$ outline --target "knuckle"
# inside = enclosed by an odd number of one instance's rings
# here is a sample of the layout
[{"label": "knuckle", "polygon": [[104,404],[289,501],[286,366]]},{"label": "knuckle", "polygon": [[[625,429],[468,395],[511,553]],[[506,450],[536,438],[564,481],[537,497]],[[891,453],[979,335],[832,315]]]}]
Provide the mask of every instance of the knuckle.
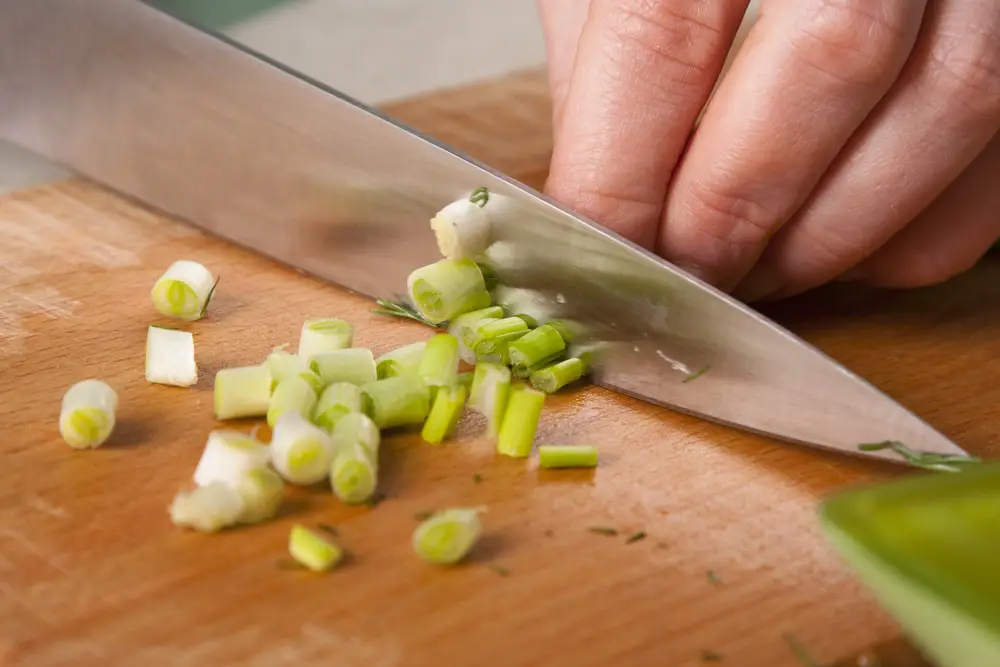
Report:
[{"label": "knuckle", "polygon": [[977,31],[973,34],[964,34],[941,40],[933,47],[930,57],[936,67],[934,80],[938,95],[953,104],[957,103],[969,109],[974,115],[984,117],[994,122],[1000,118],[1000,35],[990,32]]},{"label": "knuckle", "polygon": [[802,65],[820,74],[826,79],[851,88],[884,88],[891,84],[905,63],[911,44],[915,37],[907,19],[902,16],[891,16],[892,12],[866,0],[817,0],[801,21],[791,44],[796,57]]},{"label": "knuckle", "polygon": [[781,221],[780,217],[752,198],[729,191],[725,188],[701,182],[694,184],[690,192],[689,209],[695,222],[698,236],[708,238],[712,245],[728,247],[736,253],[743,249],[759,247],[765,244]]}]

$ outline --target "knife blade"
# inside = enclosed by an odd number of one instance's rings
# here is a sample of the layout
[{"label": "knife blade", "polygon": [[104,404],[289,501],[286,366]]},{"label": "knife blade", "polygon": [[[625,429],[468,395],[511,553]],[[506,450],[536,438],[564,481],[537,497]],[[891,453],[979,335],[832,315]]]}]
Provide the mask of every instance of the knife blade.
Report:
[{"label": "knife blade", "polygon": [[486,262],[504,287],[502,297],[523,310],[573,323],[579,334],[601,351],[592,379],[606,387],[717,422],[801,444],[898,461],[889,451],[858,452],[859,443],[894,439],[923,452],[964,455],[963,450],[897,402],[772,321],[642,249],[513,180],[394,121],[343,94],[229,40],[200,29],[137,0],[0,0],[0,135],[130,197],[306,273],[372,297],[385,297],[402,291],[408,273],[439,258],[427,220],[445,204],[484,186],[490,191],[494,242]]}]

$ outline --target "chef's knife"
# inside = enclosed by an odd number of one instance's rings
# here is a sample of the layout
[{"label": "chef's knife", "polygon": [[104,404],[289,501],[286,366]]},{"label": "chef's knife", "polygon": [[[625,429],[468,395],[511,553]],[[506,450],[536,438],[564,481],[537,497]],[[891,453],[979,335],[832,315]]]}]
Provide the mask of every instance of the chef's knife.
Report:
[{"label": "chef's knife", "polygon": [[[353,100],[222,37],[208,33],[137,0],[0,0],[0,135],[118,191],[295,268],[369,296],[389,297],[402,291],[409,271],[439,259],[428,221],[439,208],[481,186],[490,190],[494,238],[488,264],[520,308],[573,323],[585,340],[600,343],[594,379],[607,387],[730,425],[800,443],[857,454],[860,443],[895,439],[921,451],[961,455],[963,451],[902,406],[768,319],[617,236],[573,214],[517,182],[408,129]],[[868,454],[896,460],[891,451]]]}]

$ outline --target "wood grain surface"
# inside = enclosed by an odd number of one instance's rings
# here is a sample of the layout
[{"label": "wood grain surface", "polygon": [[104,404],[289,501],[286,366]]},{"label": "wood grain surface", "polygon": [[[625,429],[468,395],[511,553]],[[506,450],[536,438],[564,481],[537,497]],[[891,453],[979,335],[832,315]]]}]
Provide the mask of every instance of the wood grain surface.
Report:
[{"label": "wood grain surface", "polygon": [[[165,511],[176,490],[187,484],[213,421],[212,376],[222,367],[259,362],[275,344],[295,343],[304,317],[332,315],[355,321],[358,344],[382,350],[429,336],[427,328],[370,314],[370,303],[159,216],[78,179],[0,197],[0,356],[3,482],[0,486],[0,664],[21,667],[87,666],[396,667],[428,665],[528,667],[568,665],[796,667],[787,635],[806,646],[818,665],[854,666],[877,654],[883,667],[918,667],[926,664],[828,546],[817,527],[817,502],[846,486],[904,475],[900,468],[795,447],[708,423],[590,386],[553,397],[545,406],[538,441],[598,444],[602,463],[596,471],[539,472],[534,463],[495,457],[478,418],[464,418],[458,439],[436,448],[407,433],[386,437],[382,454],[384,502],[373,508],[346,508],[324,488],[291,491],[282,516],[271,524],[206,536],[174,528]],[[949,285],[901,294],[840,284],[773,307],[768,313],[901,401],[973,453],[990,456],[1000,452],[1000,308],[1000,263],[995,258]],[[550,139],[544,77],[532,71],[393,105],[390,114],[537,187],[543,183]],[[187,327],[195,335],[200,381],[191,389],[149,385],[143,379],[145,327],[165,321],[152,309],[148,291],[161,272],[178,257],[202,261],[222,278],[208,317]],[[484,538],[467,563],[450,570],[419,562],[409,548],[415,513],[435,507],[487,504]],[[59,439],[57,421],[61,396],[72,381],[102,377],[120,393],[119,426],[109,444],[96,451],[74,452]],[[342,568],[322,576],[280,568],[293,522],[334,524],[350,557]],[[589,531],[595,525],[617,528],[614,538]],[[626,545],[626,537],[640,530],[647,538]],[[489,565],[502,564],[510,576],[499,576]]]}]

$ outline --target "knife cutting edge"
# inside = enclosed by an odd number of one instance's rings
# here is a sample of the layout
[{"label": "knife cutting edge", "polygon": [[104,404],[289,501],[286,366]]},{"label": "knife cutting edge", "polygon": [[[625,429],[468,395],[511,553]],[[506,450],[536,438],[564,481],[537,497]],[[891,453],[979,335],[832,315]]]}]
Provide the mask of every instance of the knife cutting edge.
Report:
[{"label": "knife cutting edge", "polygon": [[554,318],[574,322],[603,350],[592,379],[612,389],[737,428],[836,451],[900,461],[892,450],[858,451],[861,443],[895,440],[922,452],[963,456],[964,451],[898,403],[767,318],[603,228],[577,216],[538,193],[403,126],[324,85],[308,79],[221,36],[208,33],[137,0],[0,0],[0,136],[144,203],[309,274],[375,298],[403,292],[408,273],[439,258],[427,221],[444,205],[482,186],[490,190],[493,241],[487,263],[510,295]]}]

